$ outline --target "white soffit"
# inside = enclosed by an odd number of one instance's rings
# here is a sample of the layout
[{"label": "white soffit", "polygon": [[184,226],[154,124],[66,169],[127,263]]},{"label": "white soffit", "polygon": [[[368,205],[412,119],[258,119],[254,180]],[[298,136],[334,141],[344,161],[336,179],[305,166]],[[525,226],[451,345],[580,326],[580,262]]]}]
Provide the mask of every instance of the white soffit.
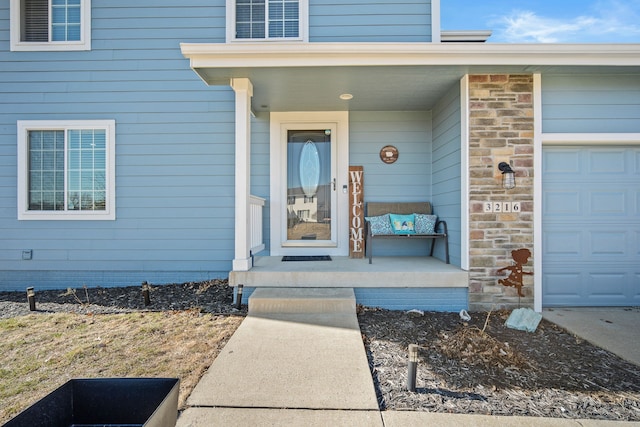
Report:
[{"label": "white soffit", "polygon": [[[252,102],[253,111],[318,111],[351,110],[409,111],[428,110],[466,74],[513,73],[640,73],[640,44],[628,45],[539,45],[489,44],[477,43],[277,43],[181,44],[182,54],[190,60],[191,67],[207,85],[229,85],[230,79],[240,77],[250,79],[256,88]],[[355,99],[349,101],[339,100],[341,93],[352,93]]]}]

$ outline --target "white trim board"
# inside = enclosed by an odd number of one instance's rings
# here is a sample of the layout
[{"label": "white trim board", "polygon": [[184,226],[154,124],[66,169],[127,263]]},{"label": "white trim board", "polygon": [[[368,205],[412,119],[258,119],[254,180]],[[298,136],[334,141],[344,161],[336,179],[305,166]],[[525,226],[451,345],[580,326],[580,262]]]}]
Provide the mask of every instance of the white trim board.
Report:
[{"label": "white trim board", "polygon": [[534,309],[537,313],[542,311],[542,280],[543,278],[542,265],[542,172],[542,79],[541,74],[533,74],[533,97],[534,119],[534,146],[533,159],[534,173],[533,216],[534,228],[533,232],[534,280]]},{"label": "white trim board", "polygon": [[[18,120],[17,125],[17,209],[17,220],[116,220],[116,191],[115,187],[116,181],[115,177],[116,169],[115,163],[116,159],[116,120]],[[65,210],[51,211],[29,210],[28,194],[29,190],[29,142],[28,133],[32,130],[54,130],[65,131],[65,141],[67,140],[66,131],[71,130],[82,130],[85,129],[100,129],[105,131],[106,146],[105,159],[105,184],[106,210]],[[65,160],[68,154],[68,147],[65,143]],[[67,173],[67,159],[63,170]],[[65,184],[65,193],[69,190]]]},{"label": "white trim board", "polygon": [[640,144],[640,133],[541,133],[541,140],[543,145],[608,145],[612,144],[621,145],[635,145]]},{"label": "white trim board", "polygon": [[[25,42],[21,41],[22,23],[22,0],[10,0],[10,51],[87,51],[91,50],[91,18],[92,14],[91,4],[91,0],[81,0],[81,40],[77,41],[57,41],[35,42]],[[51,1],[49,0],[49,13],[47,18],[51,21]],[[51,23],[50,21],[48,27],[49,36],[51,36]]]},{"label": "white trim board", "polygon": [[432,43],[441,43],[441,0],[431,0],[431,31]]},{"label": "white trim board", "polygon": [[541,74],[534,74],[534,115],[537,119],[534,125],[534,169],[535,173],[534,178],[534,285],[534,307],[535,311],[541,312],[543,307],[542,300],[543,271],[542,266],[543,241],[542,236],[542,156],[544,146],[557,146],[564,145],[568,146],[625,145],[640,145],[640,133],[542,133],[541,128],[542,107],[541,102]]},{"label": "white trim board", "polygon": [[[344,186],[348,186],[349,148],[349,111],[326,111],[324,112],[272,112],[270,118],[270,231],[271,235],[270,244],[270,252],[272,256],[285,255],[313,255],[324,254],[336,256],[347,256],[349,249],[348,216],[348,193],[341,190]],[[282,222],[286,188],[282,183],[282,171],[286,166],[285,154],[282,147],[282,128],[288,124],[323,125],[332,124],[336,130],[337,167],[336,172],[336,191],[337,213],[336,224],[337,240],[335,246],[321,246],[300,248],[300,247],[282,246],[283,236],[286,231]]]},{"label": "white trim board", "polygon": [[469,249],[470,247],[470,225],[469,190],[470,186],[469,181],[469,102],[469,78],[466,74],[460,81],[460,110],[461,132],[461,231],[461,268],[466,271],[469,271],[470,259]]}]

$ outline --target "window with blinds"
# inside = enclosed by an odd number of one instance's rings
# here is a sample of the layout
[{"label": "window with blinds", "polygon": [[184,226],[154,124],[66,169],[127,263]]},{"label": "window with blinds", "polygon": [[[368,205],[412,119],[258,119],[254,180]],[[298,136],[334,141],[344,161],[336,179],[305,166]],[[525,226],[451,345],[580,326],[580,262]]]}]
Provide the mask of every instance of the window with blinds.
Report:
[{"label": "window with blinds", "polygon": [[49,4],[48,0],[26,0],[22,2],[22,14],[21,37],[21,41],[30,42],[49,42]]},{"label": "window with blinds", "polygon": [[299,6],[297,0],[269,0],[269,21],[269,38],[297,38],[299,35]]},{"label": "window with blinds", "polygon": [[90,50],[91,21],[90,16],[90,0],[10,0],[11,12],[11,50]]},{"label": "window with blinds", "polygon": [[300,35],[300,23],[299,0],[236,0],[235,10],[236,16],[236,39],[257,39],[298,38]]},{"label": "window with blinds", "polygon": [[52,121],[18,121],[19,167],[19,204],[24,211],[19,211],[19,219],[77,219],[84,215],[91,219],[114,219],[114,172],[113,157],[115,122],[109,121],[78,121],[71,123]]},{"label": "window with blinds", "polygon": [[106,142],[104,129],[94,129],[76,130],[70,129],[66,131],[54,130],[37,130],[29,131],[29,185],[29,210],[47,211],[72,210],[78,211],[85,210],[93,211],[106,209]]}]

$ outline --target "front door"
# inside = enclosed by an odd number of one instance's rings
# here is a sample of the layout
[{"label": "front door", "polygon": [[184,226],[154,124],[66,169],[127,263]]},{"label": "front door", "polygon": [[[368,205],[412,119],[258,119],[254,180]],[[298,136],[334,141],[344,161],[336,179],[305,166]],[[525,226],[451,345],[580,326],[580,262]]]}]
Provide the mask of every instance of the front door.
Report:
[{"label": "front door", "polygon": [[308,246],[310,241],[321,242],[325,245],[334,245],[336,241],[336,229],[332,224],[336,205],[335,152],[332,141],[333,129],[287,129],[287,169],[286,234],[286,245]]},{"label": "front door", "polygon": [[272,113],[271,170],[271,255],[348,255],[347,217],[341,208],[346,208],[348,157],[346,122],[330,120],[324,113]]}]

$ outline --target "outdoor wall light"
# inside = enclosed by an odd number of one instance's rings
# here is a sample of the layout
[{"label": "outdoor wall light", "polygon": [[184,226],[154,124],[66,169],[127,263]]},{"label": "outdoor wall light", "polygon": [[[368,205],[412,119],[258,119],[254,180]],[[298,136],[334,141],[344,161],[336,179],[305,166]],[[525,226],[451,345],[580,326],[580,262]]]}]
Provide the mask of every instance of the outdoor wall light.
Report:
[{"label": "outdoor wall light", "polygon": [[499,162],[498,168],[502,173],[502,184],[503,188],[507,189],[511,189],[516,187],[515,178],[515,173],[509,164],[505,162]]}]

